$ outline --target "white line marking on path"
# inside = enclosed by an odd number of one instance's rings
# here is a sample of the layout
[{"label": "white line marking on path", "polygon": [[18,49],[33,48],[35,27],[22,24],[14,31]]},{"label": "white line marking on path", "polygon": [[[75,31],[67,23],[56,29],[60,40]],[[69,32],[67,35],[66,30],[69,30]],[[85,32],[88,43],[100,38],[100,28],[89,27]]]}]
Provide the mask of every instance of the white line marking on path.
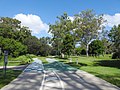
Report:
[{"label": "white line marking on path", "polygon": [[[63,83],[61,79],[58,74],[54,71],[53,72],[58,78],[60,82],[62,89],[63,90],[65,90],[64,87]],[[43,90],[44,85],[45,81],[46,73],[45,75],[45,71],[44,74],[43,79],[41,85],[41,86],[39,90]]]},{"label": "white line marking on path", "polygon": [[44,83],[45,81],[45,75],[46,77],[45,72],[44,70],[44,74],[43,78],[40,89],[38,90],[43,90]]},{"label": "white line marking on path", "polygon": [[63,83],[61,79],[58,74],[54,71],[53,71],[60,81],[60,82],[62,89],[63,90],[65,90],[64,87]]}]

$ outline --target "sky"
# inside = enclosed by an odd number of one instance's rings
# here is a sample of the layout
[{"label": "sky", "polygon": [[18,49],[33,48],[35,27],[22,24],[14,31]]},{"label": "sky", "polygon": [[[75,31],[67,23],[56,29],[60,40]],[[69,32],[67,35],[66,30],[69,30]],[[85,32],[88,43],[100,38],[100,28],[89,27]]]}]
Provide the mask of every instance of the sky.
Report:
[{"label": "sky", "polygon": [[80,13],[81,11],[89,9],[93,9],[96,13],[97,15],[102,14],[104,14],[104,17],[107,21],[107,25],[105,26],[110,28],[114,25],[116,25],[120,24],[120,0],[0,0],[0,17],[7,17],[14,18],[20,20],[22,25],[25,26],[30,27],[28,28],[32,31],[32,35],[33,35],[39,38],[42,37],[50,36],[52,35],[48,33],[49,28],[49,24],[54,24],[57,19],[56,17],[62,15],[65,11],[71,17],[72,17],[76,14]]}]

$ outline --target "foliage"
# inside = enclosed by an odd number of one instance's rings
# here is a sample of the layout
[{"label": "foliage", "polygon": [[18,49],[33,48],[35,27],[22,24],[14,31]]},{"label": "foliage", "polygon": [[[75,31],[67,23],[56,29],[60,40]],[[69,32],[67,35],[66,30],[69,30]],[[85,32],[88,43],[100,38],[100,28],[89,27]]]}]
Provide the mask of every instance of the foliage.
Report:
[{"label": "foliage", "polygon": [[116,26],[112,26],[114,27],[110,30],[109,37],[110,39],[113,43],[114,50],[115,54],[114,52],[113,57],[120,58],[120,25]]},{"label": "foliage", "polygon": [[114,54],[113,52],[112,59],[116,59],[120,58],[120,52],[115,52]]},{"label": "foliage", "polygon": [[63,44],[62,53],[65,53],[67,55],[71,55],[73,51],[74,47],[74,41],[71,35],[67,34],[64,40],[63,39]]},{"label": "foliage", "polygon": [[0,89],[4,86],[8,84],[13,80],[18,77],[18,75],[23,71],[17,70],[13,70],[7,69],[6,74],[6,78],[4,78],[3,71],[4,70],[0,70]]},{"label": "foliage", "polygon": [[75,54],[79,56],[82,55],[86,55],[86,51],[85,48],[84,48],[80,46],[81,47],[77,47],[75,50]]},{"label": "foliage", "polygon": [[0,24],[0,36],[4,36],[2,37],[7,38],[14,39],[21,42],[22,44],[24,40],[27,36],[28,37],[31,36],[31,32],[28,28],[23,26],[22,28],[21,23],[21,22],[15,19],[10,18],[6,17],[2,17],[1,20],[2,22]]},{"label": "foliage", "polygon": [[102,54],[103,54],[104,51],[104,47],[103,43],[99,40],[95,40],[92,42],[91,43],[89,46],[89,53],[96,56]]},{"label": "foliage", "polygon": [[86,55],[86,49],[83,48],[81,51],[81,55]]},{"label": "foliage", "polygon": [[48,37],[44,38],[44,37],[39,39],[36,37],[31,35],[31,32],[28,27],[22,26],[21,27],[21,22],[16,19],[11,18],[7,17],[2,17],[0,20],[1,20],[0,25],[0,41],[1,39],[0,45],[2,48],[2,50],[6,49],[10,51],[9,52],[12,56],[16,57],[20,55],[22,55],[28,53],[37,55],[46,56],[50,54],[51,52],[51,46],[49,45],[51,41],[52,40]]},{"label": "foliage", "polygon": [[[66,14],[68,13],[65,13],[59,17],[58,16],[58,21],[56,21],[56,23],[52,25],[51,23],[50,26],[49,32],[52,33],[53,37],[53,44],[52,44],[56,49],[57,51],[58,49],[58,55],[62,53],[67,54],[71,54],[69,53],[65,50],[64,49],[65,45],[64,45],[66,37],[69,37],[66,35],[72,36],[70,37],[74,40],[72,41],[71,39],[71,42],[70,42],[72,47],[68,47],[70,50],[73,46],[75,50],[75,45],[78,41],[81,45],[82,43],[86,48],[86,53],[88,56],[88,51],[89,45],[92,40],[97,38],[98,34],[98,30],[100,30],[104,27],[102,25],[104,21],[102,15],[97,15],[92,11],[94,10],[85,10],[87,11],[83,11],[79,14],[76,14],[73,21],[70,20],[68,15]],[[74,51],[73,53],[75,53]]]},{"label": "foliage", "polygon": [[51,54],[52,47],[49,45],[51,43],[51,39],[48,37],[44,38],[46,37],[43,37],[39,39],[40,45],[40,49],[38,55],[45,56],[47,56]]},{"label": "foliage", "polygon": [[79,41],[83,44],[84,44],[86,48],[86,53],[88,57],[88,50],[90,42],[94,39],[97,39],[98,37],[98,30],[102,30],[103,26],[102,27],[103,21],[104,23],[103,16],[101,15],[97,15],[92,11],[94,10],[85,10],[87,11],[83,11],[79,14],[75,15],[75,20],[74,21],[76,25],[76,33],[78,38],[79,36]]},{"label": "foliage", "polygon": [[101,40],[104,46],[104,54],[111,54],[113,50],[112,48],[112,44],[108,39],[104,38]]},{"label": "foliage", "polygon": [[2,17],[0,20],[1,21],[0,24],[0,42],[1,40],[0,45],[2,48],[2,50],[8,50],[10,55],[11,55],[15,57],[19,56],[20,55],[26,54],[27,52],[27,46],[23,43],[25,39],[26,38],[31,36],[31,32],[27,27],[21,26],[21,22],[16,19],[14,19],[7,17]]},{"label": "foliage", "polygon": [[[33,62],[33,61],[30,57],[32,56],[27,55],[22,55],[17,57],[13,57],[9,55],[8,58],[8,62],[7,66],[14,66],[25,65]],[[4,62],[4,57],[2,57],[2,59],[0,61],[0,66],[3,66]]]},{"label": "foliage", "polygon": [[1,40],[0,47],[1,47],[5,50],[8,50],[9,51],[9,55],[10,54],[15,57],[16,57],[20,55],[26,54],[27,50],[27,47],[21,43],[13,39],[4,38],[0,36],[0,42]]},{"label": "foliage", "polygon": [[24,42],[24,44],[28,46],[28,52],[29,54],[33,54],[37,55],[40,49],[40,43],[38,39],[34,36],[30,36],[32,37],[27,37]]},{"label": "foliage", "polygon": [[39,39],[34,36],[32,36],[27,38],[26,38],[24,42],[24,44],[28,46],[28,53],[31,54],[39,55],[44,56],[48,56],[51,52],[51,46],[49,45],[50,41],[50,38],[48,37],[44,38],[46,37],[43,37]]},{"label": "foliage", "polygon": [[77,55],[81,55],[82,48],[80,47],[76,47],[75,50],[75,54]]},{"label": "foliage", "polygon": [[[56,18],[58,18],[58,22],[57,20],[56,23],[52,25],[51,23],[50,27],[49,32],[52,33],[53,37],[52,42],[53,40],[52,45],[58,52],[57,51],[58,55],[59,55],[63,53],[64,54],[68,54],[66,55],[70,54],[70,51],[72,50],[68,51],[68,49],[73,49],[71,48],[75,46],[74,45],[73,38],[74,38],[75,41],[75,38],[72,36],[74,36],[74,31],[73,33],[74,25],[73,26],[72,22],[69,18],[67,14],[68,13],[65,13],[59,17]],[[69,45],[67,43],[66,38],[68,40],[69,44]],[[71,47],[66,47],[67,45],[70,46]],[[69,37],[71,38],[68,38]],[[70,39],[72,40],[69,40]],[[67,50],[64,50],[65,49]]]}]

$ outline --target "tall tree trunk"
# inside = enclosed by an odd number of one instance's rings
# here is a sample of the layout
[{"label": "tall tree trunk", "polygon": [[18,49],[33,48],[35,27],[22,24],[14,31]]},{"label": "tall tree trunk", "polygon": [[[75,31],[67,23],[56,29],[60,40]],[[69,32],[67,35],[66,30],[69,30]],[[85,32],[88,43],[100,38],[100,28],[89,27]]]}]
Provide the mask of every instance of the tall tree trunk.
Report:
[{"label": "tall tree trunk", "polygon": [[89,44],[87,44],[86,49],[86,56],[88,57],[89,56],[88,52],[89,48]]}]

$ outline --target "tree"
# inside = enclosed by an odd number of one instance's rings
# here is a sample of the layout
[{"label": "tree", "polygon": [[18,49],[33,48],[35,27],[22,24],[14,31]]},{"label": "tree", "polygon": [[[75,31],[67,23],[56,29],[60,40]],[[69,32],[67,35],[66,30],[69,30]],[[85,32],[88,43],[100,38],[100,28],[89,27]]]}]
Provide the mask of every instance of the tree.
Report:
[{"label": "tree", "polygon": [[83,11],[79,14],[75,15],[75,19],[74,22],[76,25],[76,33],[79,38],[80,43],[85,45],[86,49],[86,53],[87,57],[88,55],[89,44],[90,44],[92,40],[97,39],[98,35],[98,31],[102,29],[104,27],[102,25],[104,21],[102,15],[97,15],[92,11],[94,10],[85,10],[87,11]]},{"label": "tree", "polygon": [[[49,32],[52,33],[53,37],[52,41],[53,41],[52,45],[54,46],[52,47],[56,47],[55,48],[58,52],[57,51],[58,55],[63,54],[69,54],[65,52],[67,51],[64,50],[65,48],[64,44],[65,46],[65,39],[68,39],[66,38],[70,35],[71,38],[73,38],[73,33],[74,35],[73,29],[74,27],[72,22],[69,18],[67,14],[68,13],[65,13],[59,17],[56,18],[58,18],[58,22],[57,20],[56,23],[52,25],[51,23],[50,25]],[[74,41],[72,40],[71,40],[72,42]],[[71,48],[70,46],[69,50]],[[67,36],[65,35],[69,35]]]},{"label": "tree", "polygon": [[67,34],[63,42],[63,45],[62,52],[69,56],[72,54],[74,47],[74,41],[73,37],[69,34]]},{"label": "tree", "polygon": [[27,52],[27,46],[26,46],[19,42],[13,39],[5,38],[4,39],[1,35],[0,38],[0,42],[1,40],[0,45],[1,48],[2,46],[2,50],[7,50],[10,52],[8,53],[15,57],[19,56],[20,55],[26,54]]},{"label": "tree", "polygon": [[81,55],[81,50],[82,52],[83,48],[79,46],[80,47],[76,47],[75,50],[75,54],[77,55]]},{"label": "tree", "polygon": [[14,39],[18,41],[19,41],[24,44],[25,39],[29,37],[32,37],[31,32],[28,27],[27,27],[24,26],[20,28],[20,30],[17,30],[16,33],[13,34],[15,34]]},{"label": "tree", "polygon": [[108,35],[110,39],[113,43],[114,50],[116,58],[120,58],[120,24],[117,26],[113,26],[113,28],[111,29],[109,34]]},{"label": "tree", "polygon": [[30,36],[31,36],[31,31],[29,30],[30,29],[24,26],[21,26],[21,22],[19,20],[11,18],[6,17],[2,17],[1,19],[0,28],[0,36],[3,36],[4,38],[8,38],[16,40],[21,42],[22,44],[24,41],[24,39]]},{"label": "tree", "polygon": [[104,46],[104,54],[111,54],[113,50],[112,49],[112,43],[106,38],[104,38],[101,40]]},{"label": "tree", "polygon": [[95,40],[92,42],[91,43],[89,46],[89,53],[96,56],[102,54],[103,54],[104,50],[104,46],[102,42],[103,41],[97,40]]},{"label": "tree", "polygon": [[40,48],[40,44],[39,39],[34,36],[33,36],[26,38],[24,42],[24,43],[28,48],[28,52],[29,54],[33,54],[37,55],[39,52]]},{"label": "tree", "polygon": [[29,30],[30,29],[24,26],[21,26],[21,22],[19,20],[7,17],[3,17],[1,18],[0,19],[0,36],[2,39],[1,44],[3,48],[4,49],[5,49],[9,50],[10,54],[15,57],[16,56],[23,54],[25,54],[27,51],[27,47],[29,47],[25,45],[24,42],[26,39],[26,38],[31,37],[31,31]]},{"label": "tree", "polygon": [[49,45],[51,41],[50,37],[43,37],[39,39],[40,45],[40,49],[38,54],[42,56],[47,56],[51,54],[52,47]]}]

